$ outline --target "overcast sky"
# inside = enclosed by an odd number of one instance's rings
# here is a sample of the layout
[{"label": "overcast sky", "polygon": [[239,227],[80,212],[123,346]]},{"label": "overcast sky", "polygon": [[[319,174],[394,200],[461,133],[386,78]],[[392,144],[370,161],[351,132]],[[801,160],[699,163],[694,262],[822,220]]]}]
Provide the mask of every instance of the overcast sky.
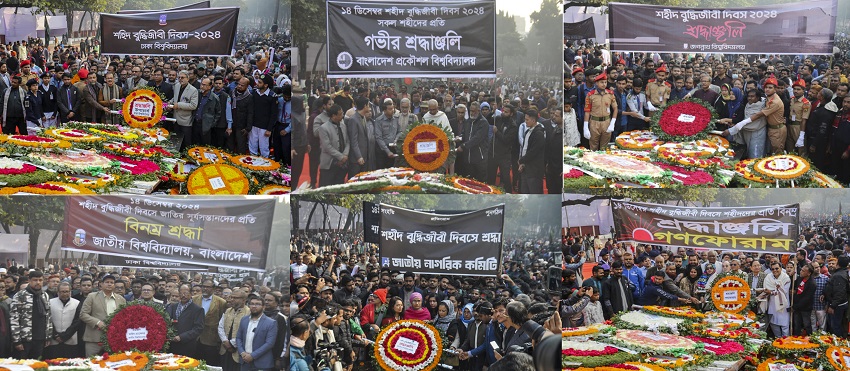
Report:
[{"label": "overcast sky", "polygon": [[533,12],[538,10],[542,1],[543,0],[497,0],[496,5],[498,10],[502,11],[506,11],[510,14],[528,17]]}]

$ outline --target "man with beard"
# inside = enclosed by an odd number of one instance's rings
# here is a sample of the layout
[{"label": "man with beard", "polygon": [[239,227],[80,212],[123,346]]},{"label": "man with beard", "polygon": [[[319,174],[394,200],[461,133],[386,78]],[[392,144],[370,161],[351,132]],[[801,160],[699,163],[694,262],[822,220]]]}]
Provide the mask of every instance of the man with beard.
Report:
[{"label": "man with beard", "polygon": [[391,286],[388,297],[398,296],[403,302],[406,310],[411,306],[410,299],[410,295],[414,293],[418,293],[423,296],[423,291],[419,288],[414,285],[415,281],[415,277],[414,273],[410,272],[406,272],[403,276],[403,286]]},{"label": "man with beard", "polygon": [[502,109],[502,114],[494,119],[495,133],[492,147],[493,155],[493,163],[488,165],[492,171],[490,183],[495,184],[497,169],[499,174],[500,184],[508,192],[512,192],[511,171],[511,155],[516,145],[517,132],[518,128],[515,121],[516,108],[510,104],[506,104]]},{"label": "man with beard", "polygon": [[610,319],[617,313],[630,311],[634,302],[632,296],[632,292],[629,288],[629,282],[623,275],[623,263],[616,261],[611,266],[611,277],[602,284],[602,304],[606,320]]},{"label": "man with beard", "polygon": [[102,353],[101,336],[106,326],[105,322],[108,317],[117,310],[117,308],[126,303],[125,299],[121,296],[113,293],[115,278],[111,275],[105,275],[102,280],[100,291],[88,294],[83,302],[80,314],[80,318],[86,325],[86,329],[83,338],[85,342],[85,352],[87,357]]},{"label": "man with beard", "polygon": [[256,296],[252,296],[249,300],[249,305],[250,315],[246,316],[241,319],[238,332],[236,338],[240,367],[240,371],[256,371],[272,369],[274,366],[274,355],[272,351],[277,335],[277,327],[276,322],[263,314],[263,304],[262,299]]},{"label": "man with beard", "polygon": [[228,138],[228,148],[235,153],[244,154],[248,152],[248,134],[254,120],[254,107],[253,96],[248,89],[249,84],[249,80],[244,77],[240,79],[231,93],[231,98],[233,109],[232,119],[233,123],[226,131]]},{"label": "man with beard", "polygon": [[[545,161],[544,157],[545,145],[545,130],[538,123],[538,112],[534,109],[529,109],[525,114],[525,123],[527,128],[524,134],[520,149],[518,164],[518,171],[520,175],[520,193],[531,194],[543,194],[543,180],[545,168]],[[552,192],[560,192],[560,187],[556,190],[552,190]]]},{"label": "man with beard", "polygon": [[13,357],[20,359],[42,359],[45,344],[53,333],[53,327],[49,305],[49,296],[42,290],[43,280],[43,273],[38,270],[32,270],[28,275],[29,279],[27,288],[18,292],[11,298],[10,327]]},{"label": "man with beard", "polygon": [[755,115],[761,112],[764,108],[764,102],[759,98],[759,94],[757,90],[747,90],[747,104],[741,105],[732,118],[727,118],[719,120],[719,122],[728,124],[735,123],[735,125],[726,130],[721,134],[724,136],[733,135],[737,143],[745,145],[747,150],[744,158],[750,158],[754,159],[763,157],[765,153],[766,129],[766,119],[759,117],[755,120],[750,119]]},{"label": "man with beard", "polygon": [[171,325],[174,328],[176,335],[170,339],[170,351],[175,354],[197,357],[197,340],[203,331],[205,319],[203,308],[200,307],[192,302],[191,289],[188,285],[184,284],[179,287],[179,302],[170,304],[166,308],[166,312],[171,320]]},{"label": "man with beard", "polygon": [[340,288],[333,293],[333,301],[339,303],[341,306],[347,299],[356,299],[360,293],[355,281],[350,275],[343,275],[340,279],[339,284]]},{"label": "man with beard", "polygon": [[198,345],[198,355],[210,364],[214,366],[221,366],[220,358],[218,354],[222,342],[218,335],[218,325],[224,313],[227,308],[227,304],[224,299],[218,296],[214,295],[214,281],[209,278],[203,280],[201,285],[202,291],[202,295],[193,297],[193,302],[197,305],[202,307],[205,314],[203,322],[204,326],[199,338]]},{"label": "man with beard", "polygon": [[465,174],[470,177],[479,181],[486,182],[488,147],[488,139],[489,124],[479,112],[479,102],[472,102],[469,106],[469,110],[470,116],[464,124],[464,131],[462,135],[462,143],[456,147],[456,152],[463,163]]},{"label": "man with beard", "polygon": [[698,299],[689,295],[678,287],[678,280],[684,277],[677,273],[677,268],[675,263],[669,262],[665,264],[663,280],[661,283],[661,288],[667,293],[675,295],[678,299],[678,301],[674,300],[669,300],[667,305],[674,306],[678,306],[685,302],[699,303]]},{"label": "man with beard", "polygon": [[276,356],[281,354],[286,349],[289,338],[287,334],[289,331],[289,324],[287,318],[279,308],[280,303],[279,299],[280,292],[270,292],[263,295],[264,309],[264,314],[276,322],[278,335],[276,338],[273,348],[272,353],[275,357],[276,369],[282,369],[281,358]]},{"label": "man with beard", "polygon": [[240,288],[233,288],[231,296],[231,306],[224,313],[218,324],[218,334],[222,344],[219,354],[223,355],[222,365],[223,371],[235,371],[239,370],[239,355],[237,352],[237,343],[236,339],[240,326],[242,318],[248,316],[250,311],[246,303],[247,294]]}]

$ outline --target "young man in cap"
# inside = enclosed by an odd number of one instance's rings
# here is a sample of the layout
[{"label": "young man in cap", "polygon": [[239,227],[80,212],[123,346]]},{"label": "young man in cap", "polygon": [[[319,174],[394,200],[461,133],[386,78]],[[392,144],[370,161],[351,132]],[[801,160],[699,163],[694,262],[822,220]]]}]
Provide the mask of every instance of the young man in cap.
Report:
[{"label": "young man in cap", "polygon": [[596,88],[588,94],[585,101],[584,112],[585,112],[583,133],[585,138],[590,141],[590,149],[594,151],[599,149],[606,145],[610,140],[616,122],[617,108],[617,104],[615,96],[612,90],[607,89],[607,76],[603,73],[595,78]]},{"label": "young man in cap", "polygon": [[784,105],[776,91],[778,84],[776,78],[771,77],[765,80],[764,86],[764,90],[767,97],[764,103],[764,109],[735,125],[739,129],[749,123],[762,117],[766,118],[768,128],[767,133],[771,146],[771,153],[775,155],[784,152],[786,137],[786,129],[784,121]]},{"label": "young man in cap", "polygon": [[660,108],[664,106],[669,98],[672,90],[672,86],[668,80],[667,82],[667,70],[666,65],[663,65],[655,70],[656,79],[649,79],[646,88],[646,97],[653,107],[649,110],[655,111],[652,108]]},{"label": "young man in cap", "polygon": [[787,137],[785,150],[791,153],[796,148],[798,153],[802,155],[806,154],[804,141],[806,122],[811,111],[811,102],[804,96],[806,88],[805,80],[799,79],[793,83],[793,96],[790,101],[791,115],[791,120],[787,125]]}]

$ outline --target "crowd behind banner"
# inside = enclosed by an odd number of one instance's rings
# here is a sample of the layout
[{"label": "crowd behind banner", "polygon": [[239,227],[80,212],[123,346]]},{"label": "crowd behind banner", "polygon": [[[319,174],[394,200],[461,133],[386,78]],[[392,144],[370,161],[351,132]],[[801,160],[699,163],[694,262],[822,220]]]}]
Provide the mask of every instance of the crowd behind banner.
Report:
[{"label": "crowd behind banner", "polygon": [[235,52],[229,57],[185,57],[114,55],[100,55],[97,39],[83,39],[76,45],[55,42],[48,48],[40,38],[0,45],[0,106],[3,134],[27,134],[27,127],[61,127],[69,121],[125,124],[120,114],[110,113],[122,109],[120,100],[136,89],[143,87],[155,90],[168,105],[167,115],[176,119],[176,123],[163,122],[168,131],[182,133],[181,150],[193,145],[204,145],[225,148],[235,153],[268,156],[290,164],[290,55],[286,48],[290,39],[288,33],[266,34],[254,29],[240,29],[237,34]]},{"label": "crowd behind banner", "polygon": [[824,331],[843,337],[848,335],[848,266],[850,262],[850,242],[846,225],[837,224],[830,220],[822,223],[817,217],[809,216],[801,220],[800,234],[793,254],[780,254],[665,247],[617,242],[612,238],[590,235],[569,235],[562,237],[565,262],[596,261],[589,276],[582,276],[582,270],[564,269],[562,285],[566,291],[573,291],[572,298],[580,295],[583,287],[592,287],[600,296],[587,302],[579,301],[576,314],[562,318],[565,327],[579,326],[602,322],[621,312],[632,310],[632,305],[688,306],[701,311],[713,310],[705,298],[718,274],[730,272],[743,277],[749,285],[753,296],[760,304],[751,308],[771,337],[810,335],[817,331]]},{"label": "crowd behind banner", "polygon": [[[413,122],[432,123],[456,137],[456,159],[436,171],[444,173],[461,175],[504,188],[507,192],[520,193],[560,193],[562,164],[562,112],[559,103],[562,92],[555,81],[531,80],[507,77],[498,79],[434,80],[417,79],[413,85],[387,79],[361,79],[339,80],[335,83],[319,78],[307,82],[304,99],[306,122],[298,122],[298,112],[294,111],[297,124],[293,138],[295,156],[293,176],[296,182],[309,176],[311,187],[339,184],[360,172],[397,166],[402,152],[395,145]],[[309,154],[309,162],[305,164],[304,156]]]},{"label": "crowd behind banner", "polygon": [[[551,244],[544,238],[532,234],[505,238],[501,277],[476,277],[441,275],[423,275],[380,268],[378,246],[363,242],[362,234],[346,231],[304,231],[294,234],[290,247],[292,260],[290,268],[292,297],[290,307],[292,330],[291,364],[295,370],[321,369],[338,363],[346,370],[370,369],[373,341],[381,329],[398,320],[413,319],[426,321],[434,325],[448,341],[450,350],[442,354],[441,363],[462,370],[481,370],[487,365],[491,371],[508,370],[550,370],[559,368],[560,337],[548,335],[561,333],[561,291],[547,287],[547,268],[555,266],[559,255],[558,242]],[[495,342],[499,348],[494,350],[490,342]]]},{"label": "crowd behind banner", "polygon": [[[605,145],[622,132],[648,128],[652,115],[670,102],[687,98],[698,98],[713,106],[718,115],[718,129],[736,146],[737,158],[759,158],[780,153],[795,153],[810,159],[817,168],[846,184],[850,181],[850,99],[845,103],[850,87],[850,51],[846,34],[840,31],[835,38],[835,46],[840,51],[831,56],[811,56],[799,54],[777,55],[764,55],[653,53],[644,52],[624,53],[608,51],[605,45],[564,40],[565,139],[567,145]],[[584,133],[584,124],[595,116],[616,114],[617,119],[606,133]],[[618,103],[615,112],[587,112],[589,97],[601,94]]]},{"label": "crowd behind banner", "polygon": [[[107,318],[125,303],[144,302],[158,306],[172,319],[176,335],[170,341],[169,352],[199,359],[225,370],[256,369],[288,370],[287,342],[289,338],[288,312],[284,304],[289,301],[287,274],[282,266],[261,274],[260,278],[246,277],[240,280],[230,280],[203,272],[189,273],[173,270],[155,270],[128,268],[112,269],[92,266],[85,270],[78,266],[59,267],[51,264],[43,269],[11,265],[7,268],[0,268],[0,356],[21,359],[42,359],[88,357],[103,354],[104,345],[100,340]],[[241,328],[256,328],[251,340]]]}]

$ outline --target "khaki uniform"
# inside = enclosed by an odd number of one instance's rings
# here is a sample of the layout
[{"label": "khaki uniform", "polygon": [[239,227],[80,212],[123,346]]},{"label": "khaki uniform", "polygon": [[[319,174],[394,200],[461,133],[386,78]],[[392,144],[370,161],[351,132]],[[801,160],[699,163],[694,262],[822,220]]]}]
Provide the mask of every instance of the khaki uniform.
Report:
[{"label": "khaki uniform", "polygon": [[785,145],[787,134],[786,127],[784,121],[784,104],[777,94],[772,95],[774,96],[768,98],[765,103],[765,107],[762,111],[766,118],[768,129],[767,133],[771,146],[770,154],[781,154],[785,149]]},{"label": "khaki uniform", "polygon": [[[795,145],[799,137],[800,132],[802,129],[802,123],[808,120],[811,110],[811,104],[809,100],[802,96],[799,100],[795,97],[792,97],[790,102],[791,110],[791,121],[787,125],[787,129],[788,131],[785,149],[790,153],[795,151]],[[805,151],[801,151],[800,152],[805,153]]]},{"label": "khaki uniform", "polygon": [[660,108],[663,102],[669,99],[670,95],[672,91],[672,87],[670,83],[666,81],[659,82],[655,79],[650,79],[645,88],[647,100],[651,102],[654,107]]},{"label": "khaki uniform", "polygon": [[611,112],[616,113],[618,109],[616,99],[613,91],[609,89],[600,92],[597,88],[590,92],[586,98],[585,109],[585,121],[589,122],[590,140],[590,150],[597,150],[608,144],[611,138],[611,133],[606,132],[611,120]]}]

